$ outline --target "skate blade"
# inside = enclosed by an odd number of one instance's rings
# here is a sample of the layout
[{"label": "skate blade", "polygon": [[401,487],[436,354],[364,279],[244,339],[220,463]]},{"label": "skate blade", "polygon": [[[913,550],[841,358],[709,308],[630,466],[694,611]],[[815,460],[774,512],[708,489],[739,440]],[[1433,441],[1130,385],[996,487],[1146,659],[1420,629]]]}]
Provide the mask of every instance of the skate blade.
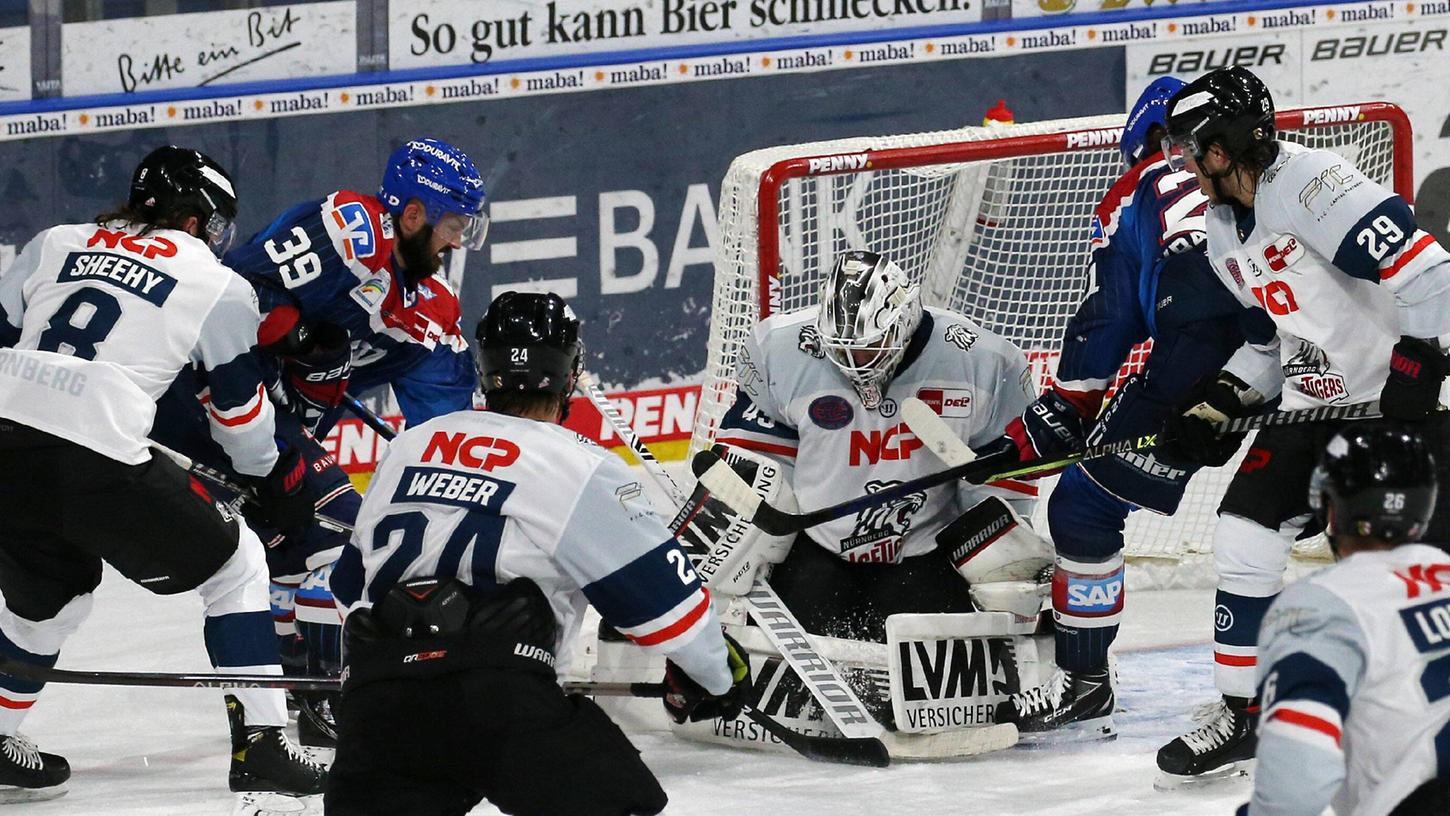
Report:
[{"label": "skate blade", "polygon": [[1030,749],[1058,745],[1100,741],[1111,741],[1117,738],[1116,726],[1111,715],[1098,718],[1071,723],[1053,729],[1041,731],[1021,731],[1019,745]]},{"label": "skate blade", "polygon": [[43,788],[5,787],[0,787],[0,805],[43,801],[60,797],[67,793],[68,789],[64,783]]},{"label": "skate blade", "polygon": [[1238,761],[1199,775],[1179,775],[1160,772],[1154,783],[1154,789],[1160,792],[1168,792],[1192,790],[1219,785],[1235,779],[1251,777],[1255,759],[1247,759]]},{"label": "skate blade", "polygon": [[279,793],[266,792],[237,793],[237,802],[232,816],[323,816],[323,797],[319,795],[297,797]]}]

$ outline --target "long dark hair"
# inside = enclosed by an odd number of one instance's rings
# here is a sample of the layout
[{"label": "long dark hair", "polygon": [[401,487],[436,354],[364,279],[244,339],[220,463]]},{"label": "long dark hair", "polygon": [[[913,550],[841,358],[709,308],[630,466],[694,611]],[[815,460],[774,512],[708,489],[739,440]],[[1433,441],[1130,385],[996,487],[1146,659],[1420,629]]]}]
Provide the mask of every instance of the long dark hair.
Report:
[{"label": "long dark hair", "polygon": [[95,216],[95,224],[103,226],[116,220],[132,225],[138,225],[142,227],[140,234],[144,235],[155,229],[163,228],[183,230],[183,225],[188,218],[194,216],[201,217],[195,212],[182,207],[161,217],[144,215],[128,202],[122,202],[111,209]]}]

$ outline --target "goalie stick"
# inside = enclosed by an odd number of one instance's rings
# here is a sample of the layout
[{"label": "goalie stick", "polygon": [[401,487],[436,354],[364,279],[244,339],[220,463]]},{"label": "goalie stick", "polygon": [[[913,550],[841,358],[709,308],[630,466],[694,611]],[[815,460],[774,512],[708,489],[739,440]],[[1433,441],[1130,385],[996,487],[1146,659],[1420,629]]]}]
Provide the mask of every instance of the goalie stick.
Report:
[{"label": "goalie stick", "polygon": [[[706,450],[696,454],[691,466],[701,483],[734,511],[751,520],[754,525],[771,535],[791,535],[820,524],[961,478],[979,484],[1036,475],[1063,468],[1084,460],[1150,448],[1158,445],[1158,434],[1147,434],[1132,438],[1087,446],[1082,450],[1059,457],[1050,457],[1020,462],[1012,451],[951,466],[944,470],[814,511],[795,513],[783,511],[766,503],[713,451]],[[1326,406],[1290,411],[1281,411],[1231,419],[1221,427],[1219,433],[1234,433],[1322,421],[1368,419],[1381,417],[1377,401],[1341,406]]]},{"label": "goalie stick", "polygon": [[[752,707],[746,707],[741,713],[805,758],[819,761],[875,767],[888,767],[891,758],[885,746],[878,740],[806,735],[792,730]],[[590,694],[596,696],[628,696],[650,698],[659,698],[665,696],[666,688],[663,683],[563,683],[564,691]]]}]

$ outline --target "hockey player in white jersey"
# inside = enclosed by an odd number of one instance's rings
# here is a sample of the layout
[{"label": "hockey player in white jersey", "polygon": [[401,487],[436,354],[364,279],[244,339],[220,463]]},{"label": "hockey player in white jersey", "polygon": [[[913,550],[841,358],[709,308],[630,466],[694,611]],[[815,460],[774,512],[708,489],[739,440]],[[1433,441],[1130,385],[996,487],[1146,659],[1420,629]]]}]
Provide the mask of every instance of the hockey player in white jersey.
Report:
[{"label": "hockey player in white jersey", "polygon": [[667,656],[665,709],[678,721],[737,716],[751,675],[741,653],[723,637],[709,597],[675,539],[656,516],[637,479],[618,457],[560,426],[581,365],[577,321],[558,295],[506,292],[494,301],[476,331],[479,371],[490,410],[452,412],[409,429],[390,444],[365,496],[354,534],[332,576],[332,592],[348,610],[344,628],[346,663],[337,752],[325,801],[327,814],[465,813],[484,798],[509,814],[608,816],[658,813],[667,797],[624,734],[591,700],[563,694],[556,682],[587,603],[636,644]]},{"label": "hockey player in white jersey", "polygon": [[1263,707],[1253,796],[1239,816],[1319,816],[1330,803],[1337,816],[1442,816],[1450,812],[1450,579],[1450,558],[1438,542],[1420,543],[1437,502],[1436,457],[1425,440],[1408,426],[1375,422],[1350,425],[1330,440],[1310,483],[1309,502],[1324,525],[1338,563],[1286,588],[1269,609],[1260,637],[1259,689]]},{"label": "hockey player in white jersey", "polygon": [[[846,251],[838,257],[823,287],[820,306],[770,317],[757,325],[740,350],[737,399],[723,420],[717,443],[762,454],[781,464],[800,507],[824,507],[938,471],[942,466],[897,414],[902,400],[915,396],[931,406],[970,447],[1001,443],[1002,428],[1037,396],[1023,352],[1014,345],[957,313],[921,306],[918,287],[897,264],[873,251]],[[995,549],[1023,548],[1021,579],[1031,579],[1051,561],[1051,548],[1019,520],[1029,516],[1037,495],[1035,485],[1010,481],[990,486],[946,484],[801,532],[770,576],[770,583],[808,632],[855,640],[884,641],[886,617],[896,613],[976,612],[969,584],[984,584],[976,547],[960,546],[1000,519],[1009,532],[990,538]],[[1043,596],[1029,593],[1015,610],[1035,620]]]},{"label": "hockey player in white jersey", "polygon": [[[1165,429],[1172,455],[1221,465],[1241,443],[1241,437],[1216,437],[1213,422],[1243,415],[1279,395],[1283,410],[1378,401],[1386,417],[1425,422],[1424,434],[1437,449],[1445,439],[1445,416],[1434,413],[1449,365],[1436,337],[1450,331],[1450,254],[1418,226],[1406,201],[1367,178],[1344,156],[1276,140],[1273,102],[1266,86],[1246,68],[1234,67],[1213,71],[1182,88],[1170,102],[1165,153],[1194,173],[1211,203],[1206,222],[1208,256],[1221,283],[1243,304],[1263,310],[1277,325],[1276,341],[1241,347],[1218,375]],[[1225,700],[1201,727],[1163,747],[1157,761],[1170,781],[1234,768],[1252,756],[1258,708],[1253,687],[1258,626],[1282,583],[1293,539],[1311,519],[1303,490],[1322,445],[1339,426],[1323,423],[1261,430],[1222,500],[1213,545],[1218,581],[1215,616],[1215,681]]]},{"label": "hockey player in white jersey", "polygon": [[[196,589],[205,604],[205,641],[214,666],[255,673],[281,674],[270,617],[263,546],[254,534],[186,472],[146,446],[158,399],[185,365],[196,365],[205,381],[212,434],[258,494],[256,511],[285,529],[308,524],[313,497],[301,489],[301,461],[294,450],[279,452],[273,437],[273,414],[251,353],[261,319],[250,286],[217,261],[238,210],[231,180],[218,164],[196,151],[170,146],[151,152],[137,168],[127,204],[93,223],[56,226],[34,237],[0,279],[0,532],[0,650],[13,659],[43,667],[54,667],[61,645],[89,613],[104,561],[147,590],[164,596]],[[227,699],[232,728],[231,788],[318,794],[324,773],[320,767],[298,755],[281,730],[287,715],[281,690],[238,689]],[[39,751],[16,731],[44,685],[0,675],[0,786],[14,786],[5,797],[58,795],[70,769],[63,758]]]}]

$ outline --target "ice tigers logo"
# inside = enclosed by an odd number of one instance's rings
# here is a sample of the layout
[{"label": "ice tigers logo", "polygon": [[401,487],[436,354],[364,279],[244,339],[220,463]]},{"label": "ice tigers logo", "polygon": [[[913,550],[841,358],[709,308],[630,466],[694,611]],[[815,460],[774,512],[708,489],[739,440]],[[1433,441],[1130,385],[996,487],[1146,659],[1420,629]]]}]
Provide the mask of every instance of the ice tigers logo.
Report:
[{"label": "ice tigers logo", "polygon": [[814,358],[823,359],[824,353],[819,332],[813,324],[809,324],[801,328],[798,337],[798,349]]},{"label": "ice tigers logo", "polygon": [[[841,544],[841,553],[848,560],[855,562],[897,563],[900,559],[903,539],[910,529],[913,517],[926,503],[926,493],[921,491],[863,510],[857,516],[853,531]],[[899,480],[866,482],[866,493],[876,493],[899,484]]]},{"label": "ice tigers logo", "polygon": [[978,334],[961,325],[952,325],[947,328],[944,335],[945,340],[957,346],[964,352],[970,350],[979,338]]}]

